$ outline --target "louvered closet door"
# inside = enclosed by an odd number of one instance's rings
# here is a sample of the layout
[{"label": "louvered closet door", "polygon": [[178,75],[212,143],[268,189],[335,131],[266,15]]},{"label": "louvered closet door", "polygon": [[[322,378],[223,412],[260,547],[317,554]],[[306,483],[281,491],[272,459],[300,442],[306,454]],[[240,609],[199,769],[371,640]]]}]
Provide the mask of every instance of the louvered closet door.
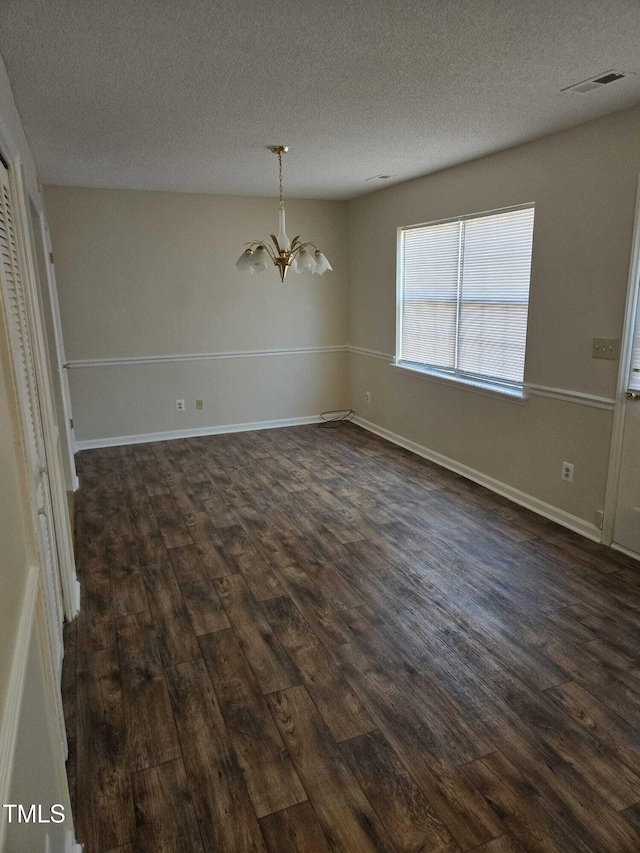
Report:
[{"label": "louvered closet door", "polygon": [[3,301],[8,322],[15,379],[21,412],[22,428],[31,482],[32,499],[37,516],[36,525],[39,542],[47,611],[55,672],[58,684],[60,683],[63,647],[62,642],[63,615],[58,560],[55,544],[52,508],[43,431],[27,308],[20,265],[16,233],[16,219],[7,170],[0,163],[0,249],[2,256],[0,270]]}]

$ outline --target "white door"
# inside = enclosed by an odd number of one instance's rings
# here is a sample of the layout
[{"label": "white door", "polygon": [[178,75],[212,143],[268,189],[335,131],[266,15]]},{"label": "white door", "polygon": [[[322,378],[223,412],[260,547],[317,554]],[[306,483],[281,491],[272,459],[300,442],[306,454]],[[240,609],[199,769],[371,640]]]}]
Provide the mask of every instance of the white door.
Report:
[{"label": "white door", "polygon": [[636,296],[635,321],[631,363],[628,377],[625,404],[622,452],[614,536],[614,544],[640,556],[640,304]]},{"label": "white door", "polygon": [[39,540],[41,564],[54,669],[57,685],[60,686],[63,649],[63,614],[60,573],[53,515],[43,424],[29,317],[29,309],[20,257],[17,221],[18,217],[8,171],[0,163],[0,251],[2,255],[0,266],[0,282],[9,331],[15,382],[21,411],[22,431],[31,484],[31,500],[34,512],[34,522]]},{"label": "white door", "polygon": [[67,371],[64,367],[66,362],[52,252],[46,221],[40,215],[31,199],[26,199],[29,209],[31,241],[42,316],[47,339],[47,351],[54,406],[59,434],[60,449],[63,456],[63,467],[66,490],[75,492],[79,486],[75,465],[75,438],[73,428],[72,413]]}]

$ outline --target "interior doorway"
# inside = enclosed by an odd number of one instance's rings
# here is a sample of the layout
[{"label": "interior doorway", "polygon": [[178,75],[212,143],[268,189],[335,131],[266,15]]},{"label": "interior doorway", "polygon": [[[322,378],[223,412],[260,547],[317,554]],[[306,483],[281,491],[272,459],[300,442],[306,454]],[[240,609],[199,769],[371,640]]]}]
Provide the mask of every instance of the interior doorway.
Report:
[{"label": "interior doorway", "polygon": [[71,404],[67,373],[64,367],[66,362],[53,264],[48,234],[40,216],[31,198],[29,197],[30,236],[33,253],[36,263],[36,276],[41,309],[47,340],[47,353],[52,385],[62,456],[62,466],[65,476],[65,484],[67,491],[76,491],[78,484],[75,463],[75,442]]},{"label": "interior doorway", "polygon": [[627,302],[621,352],[621,357],[612,440],[605,524],[603,539],[606,543],[623,552],[640,559],[640,184],[639,180]]}]

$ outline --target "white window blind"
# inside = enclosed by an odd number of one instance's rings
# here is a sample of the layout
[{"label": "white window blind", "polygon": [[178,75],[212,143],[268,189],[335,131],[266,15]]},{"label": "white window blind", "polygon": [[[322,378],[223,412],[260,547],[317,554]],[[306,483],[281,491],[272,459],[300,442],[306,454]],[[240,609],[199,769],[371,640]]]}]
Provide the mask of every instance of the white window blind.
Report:
[{"label": "white window blind", "polygon": [[534,208],[530,206],[512,210],[459,219],[443,223],[405,228],[401,232],[399,361],[450,373],[459,377],[519,385],[523,383],[534,216]]}]

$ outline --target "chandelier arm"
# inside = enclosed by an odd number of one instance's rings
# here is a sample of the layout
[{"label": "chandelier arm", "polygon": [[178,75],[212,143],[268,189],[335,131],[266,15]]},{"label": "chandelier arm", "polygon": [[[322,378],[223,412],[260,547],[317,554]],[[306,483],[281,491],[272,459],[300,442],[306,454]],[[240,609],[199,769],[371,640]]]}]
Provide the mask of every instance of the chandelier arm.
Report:
[{"label": "chandelier arm", "polygon": [[244,244],[245,245],[252,250],[255,247],[261,247],[265,249],[274,263],[277,256],[275,254],[272,248],[269,244],[264,241],[249,241]]},{"label": "chandelier arm", "polygon": [[277,257],[272,248],[268,243],[264,242],[263,241],[260,245],[265,249],[271,258],[274,263],[276,263],[276,257]]},{"label": "chandelier arm", "polygon": [[309,246],[312,246],[316,251],[320,251],[319,250],[315,243],[308,241],[310,242],[301,243],[295,247],[295,249],[292,248],[291,253],[292,256],[298,254]]},{"label": "chandelier arm", "polygon": [[278,241],[275,235],[271,234],[270,236],[276,248],[278,256],[282,256],[282,250],[279,245]]}]

